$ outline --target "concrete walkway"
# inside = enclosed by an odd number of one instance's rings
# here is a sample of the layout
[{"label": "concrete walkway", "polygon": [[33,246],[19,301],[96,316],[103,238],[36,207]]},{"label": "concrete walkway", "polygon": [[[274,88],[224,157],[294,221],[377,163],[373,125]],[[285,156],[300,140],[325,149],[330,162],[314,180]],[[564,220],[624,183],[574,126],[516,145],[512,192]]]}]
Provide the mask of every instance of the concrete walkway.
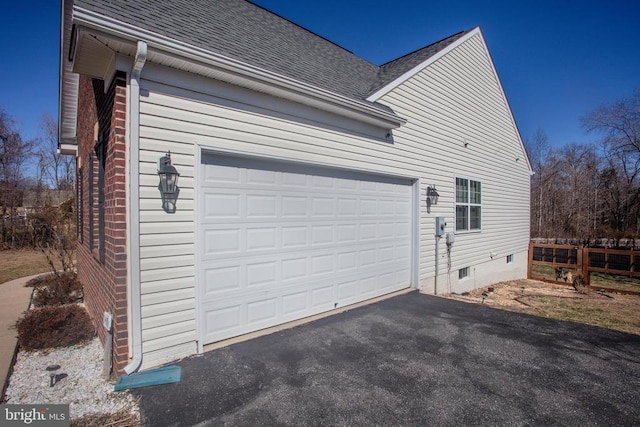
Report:
[{"label": "concrete walkway", "polygon": [[16,322],[23,312],[27,310],[29,306],[33,288],[24,286],[29,280],[42,274],[42,273],[31,276],[17,279],[1,284],[0,285],[0,344],[0,383],[2,386],[2,395],[3,397],[6,389],[8,376],[16,353],[17,341],[17,332],[14,326]]}]

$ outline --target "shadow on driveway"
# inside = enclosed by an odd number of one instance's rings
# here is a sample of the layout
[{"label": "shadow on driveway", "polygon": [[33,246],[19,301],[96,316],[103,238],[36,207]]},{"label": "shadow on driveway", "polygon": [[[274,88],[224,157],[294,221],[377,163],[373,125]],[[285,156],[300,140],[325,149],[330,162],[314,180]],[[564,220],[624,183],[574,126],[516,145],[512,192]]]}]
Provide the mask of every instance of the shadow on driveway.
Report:
[{"label": "shadow on driveway", "polygon": [[134,390],[141,398],[141,410],[151,426],[224,425],[386,425],[640,425],[640,336],[584,325],[547,319],[425,295],[413,292],[287,330],[182,360],[182,382]]}]

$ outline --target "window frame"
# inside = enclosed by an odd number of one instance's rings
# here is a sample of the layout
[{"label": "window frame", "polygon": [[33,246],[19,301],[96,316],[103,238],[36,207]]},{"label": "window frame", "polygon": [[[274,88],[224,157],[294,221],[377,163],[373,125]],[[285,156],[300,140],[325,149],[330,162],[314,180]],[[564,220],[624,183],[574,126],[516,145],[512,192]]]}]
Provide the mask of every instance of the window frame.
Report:
[{"label": "window frame", "polygon": [[81,165],[78,169],[76,180],[76,187],[77,191],[76,198],[76,212],[77,236],[80,243],[83,243],[84,231],[83,233],[84,219],[84,186],[83,182],[84,176],[84,169]]},{"label": "window frame", "polygon": [[88,226],[89,248],[92,252],[95,246],[95,239],[94,230],[95,226],[94,221],[94,210],[95,206],[94,199],[94,157],[93,152],[89,153],[88,166],[88,205],[89,211]]},{"label": "window frame", "polygon": [[106,151],[107,139],[105,133],[101,132],[99,136],[99,140],[95,147],[98,170],[97,184],[98,196],[97,204],[98,214],[98,258],[101,263],[105,263],[105,187]]},{"label": "window frame", "polygon": [[458,270],[458,280],[463,280],[469,278],[470,274],[470,269],[467,265],[466,267],[463,267]]},{"label": "window frame", "polygon": [[[455,228],[455,233],[476,233],[482,231],[482,181],[461,176],[457,176],[454,180]],[[458,197],[461,196],[459,190],[459,181],[466,181],[465,198]],[[459,228],[460,208],[464,209],[464,228]],[[477,222],[477,227],[472,228],[473,222]],[[472,215],[473,210],[476,210],[476,214]],[[479,198],[479,202],[473,200]]]}]

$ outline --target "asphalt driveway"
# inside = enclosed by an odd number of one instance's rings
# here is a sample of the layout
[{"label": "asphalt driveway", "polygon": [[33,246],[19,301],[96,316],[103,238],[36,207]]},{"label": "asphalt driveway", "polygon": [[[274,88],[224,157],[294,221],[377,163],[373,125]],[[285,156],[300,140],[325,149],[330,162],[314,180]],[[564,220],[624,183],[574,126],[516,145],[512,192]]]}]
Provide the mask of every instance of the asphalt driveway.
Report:
[{"label": "asphalt driveway", "polygon": [[407,294],[291,329],[182,360],[182,379],[180,383],[137,389],[143,413],[150,426],[233,425],[340,425],[344,426],[439,425],[546,425],[605,426],[640,425],[640,336],[594,327],[518,314],[412,292]]}]

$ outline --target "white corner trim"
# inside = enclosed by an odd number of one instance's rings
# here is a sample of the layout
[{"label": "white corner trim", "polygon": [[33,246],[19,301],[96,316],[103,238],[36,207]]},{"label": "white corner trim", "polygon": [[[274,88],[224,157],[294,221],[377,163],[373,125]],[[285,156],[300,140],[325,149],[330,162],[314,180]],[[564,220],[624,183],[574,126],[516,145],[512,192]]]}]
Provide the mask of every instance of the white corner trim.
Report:
[{"label": "white corner trim", "polygon": [[203,201],[197,196],[200,189],[200,184],[204,179],[202,165],[202,153],[203,149],[197,141],[193,143],[194,150],[195,168],[194,174],[195,208],[194,230],[196,230],[194,238],[195,263],[194,267],[196,272],[195,276],[196,286],[195,299],[196,297],[195,309],[196,317],[195,322],[197,345],[197,352],[200,354],[204,352],[205,326],[201,320],[202,312],[202,303],[204,296],[204,290],[205,288],[202,283],[204,276],[198,273],[201,265],[198,255],[200,250],[200,246],[202,239],[197,231],[197,225],[198,219],[197,217],[202,210]]},{"label": "white corner trim", "polygon": [[471,38],[480,33],[480,28],[477,27],[468,33],[449,45],[445,48],[410,70],[406,72],[371,95],[367,99],[366,101],[375,102],[398,86],[414,76],[436,61],[456,48]]},{"label": "white corner trim", "polygon": [[420,215],[421,197],[420,199],[421,191],[420,192],[422,179],[418,178],[413,180],[413,189],[412,226],[411,240],[412,248],[411,252],[412,256],[411,265],[411,273],[412,287],[416,289],[420,289],[420,230],[421,224]]}]

